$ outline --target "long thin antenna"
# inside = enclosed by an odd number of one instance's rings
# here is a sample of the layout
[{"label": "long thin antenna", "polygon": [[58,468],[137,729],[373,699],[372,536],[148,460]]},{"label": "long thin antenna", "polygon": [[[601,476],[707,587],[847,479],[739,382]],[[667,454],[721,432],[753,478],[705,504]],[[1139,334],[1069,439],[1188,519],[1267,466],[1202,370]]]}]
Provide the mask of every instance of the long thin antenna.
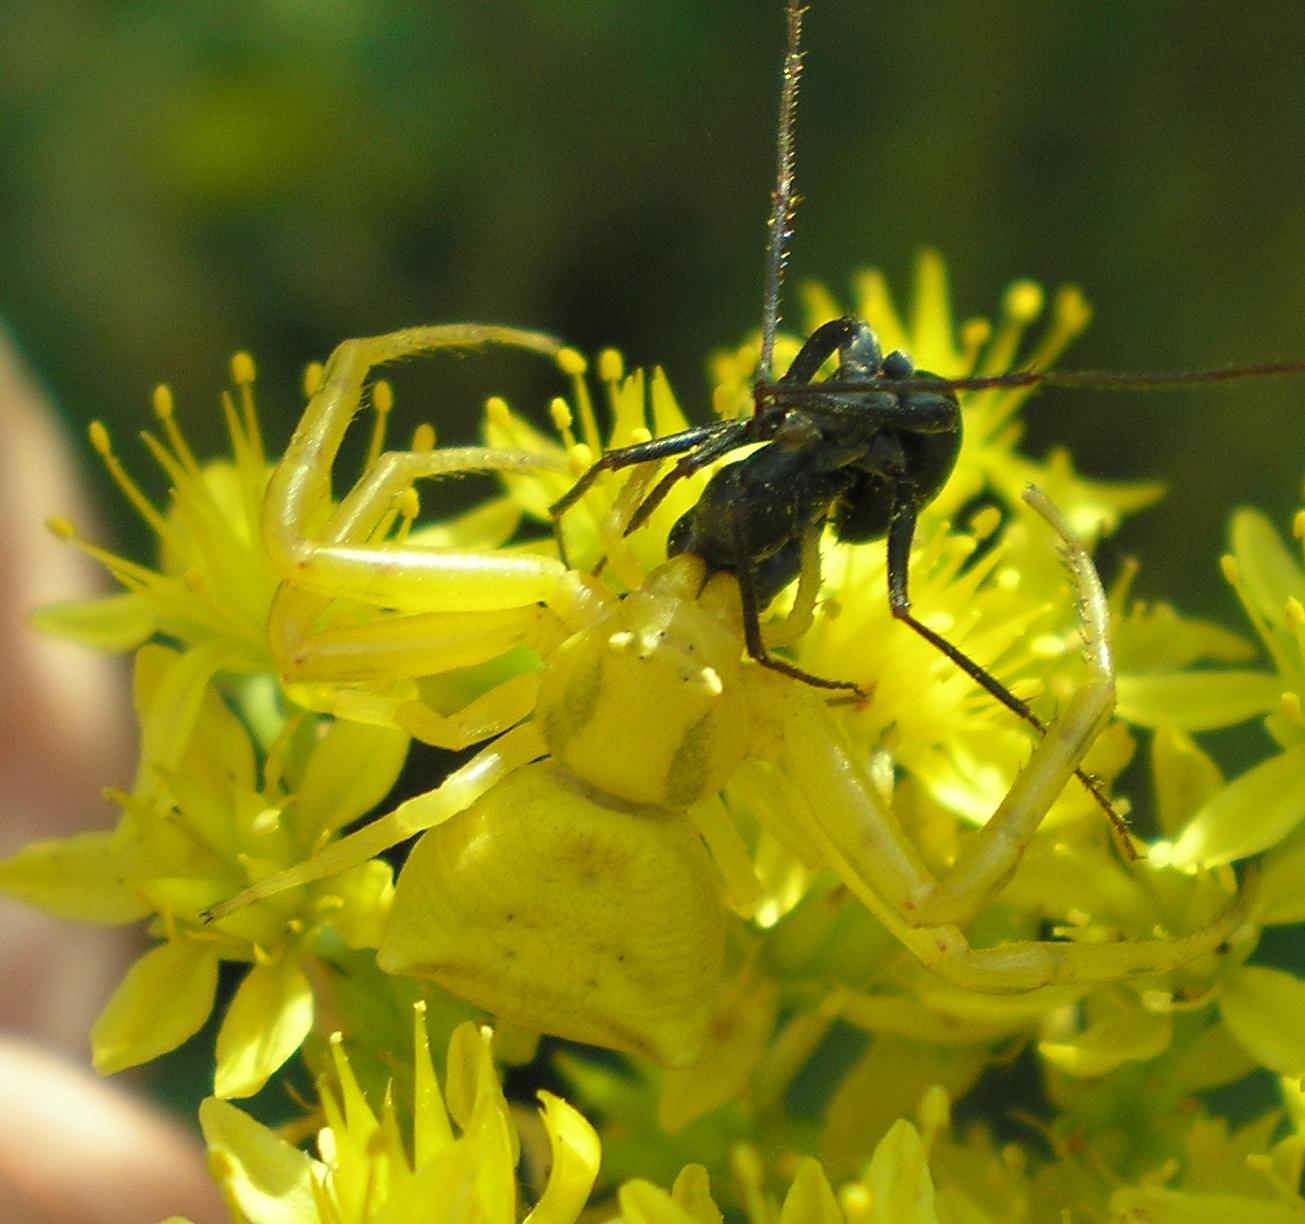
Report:
[{"label": "long thin antenna", "polygon": [[1018,370],[1000,374],[949,379],[930,376],[899,379],[884,377],[852,381],[830,380],[784,388],[784,396],[796,399],[876,390],[971,391],[1005,388],[1085,388],[1105,390],[1159,390],[1193,385],[1216,384],[1247,379],[1305,373],[1305,359],[1227,368],[1145,374],[1100,371],[1044,371]]},{"label": "long thin antenna", "polygon": [[798,0],[786,0],[787,47],[783,65],[777,141],[778,159],[776,186],[772,194],[772,207],[768,222],[768,235],[762,323],[762,343],[757,372],[758,381],[764,383],[771,379],[775,338],[780,316],[780,301],[796,202],[794,129],[802,61],[800,46],[802,16],[805,11]]}]

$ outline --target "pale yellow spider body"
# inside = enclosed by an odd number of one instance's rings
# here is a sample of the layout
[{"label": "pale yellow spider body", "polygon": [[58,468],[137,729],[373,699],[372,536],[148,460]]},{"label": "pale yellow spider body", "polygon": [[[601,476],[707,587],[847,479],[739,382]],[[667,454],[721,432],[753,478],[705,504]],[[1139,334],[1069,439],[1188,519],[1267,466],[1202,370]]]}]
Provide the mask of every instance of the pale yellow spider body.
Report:
[{"label": "pale yellow spider body", "polygon": [[[555,355],[557,344],[534,333],[466,325],[419,329],[345,343],[336,350],[268,487],[265,540],[283,576],[269,627],[285,675],[362,691],[495,657],[526,641],[542,658],[538,674],[507,680],[452,717],[405,706],[405,725],[432,742],[489,742],[439,786],[214,909],[214,919],[257,899],[348,868],[423,832],[401,875],[379,961],[389,971],[421,975],[523,1027],[645,1054],[672,1066],[694,1062],[706,1038],[724,962],[726,903],[746,891],[747,851],[719,801],[720,791],[745,763],[772,761],[797,787],[786,840],[807,846],[919,961],[961,988],[989,993],[1022,992],[1164,974],[1226,941],[1242,920],[1236,907],[1194,934],[1119,942],[1021,941],[974,949],[964,928],[1012,876],[1044,816],[1112,714],[1114,697],[1106,602],[1093,566],[1055,510],[1036,493],[1028,499],[1060,536],[1079,607],[1089,674],[1032,752],[1003,801],[940,877],[931,872],[843,732],[825,694],[747,659],[737,581],[687,554],[672,558],[622,598],[546,554],[440,549],[385,537],[384,524],[416,480],[468,471],[521,472],[546,465],[536,453],[483,448],[437,449],[381,455],[337,504],[330,495],[331,468],[371,366],[439,347],[502,343]],[[335,624],[322,615],[340,599],[379,610],[377,619]],[[800,595],[789,631],[810,615],[809,598]]]}]

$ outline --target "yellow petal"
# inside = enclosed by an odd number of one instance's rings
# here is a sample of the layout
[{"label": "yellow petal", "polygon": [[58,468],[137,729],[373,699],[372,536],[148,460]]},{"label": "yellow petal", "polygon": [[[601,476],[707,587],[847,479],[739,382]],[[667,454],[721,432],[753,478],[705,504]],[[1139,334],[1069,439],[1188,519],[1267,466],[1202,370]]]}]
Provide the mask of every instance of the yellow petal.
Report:
[{"label": "yellow petal", "polygon": [[424,1003],[419,1003],[414,1008],[413,1139],[414,1166],[420,1169],[453,1142],[452,1128],[432,1060],[425,1020],[426,1008]]},{"label": "yellow petal", "polygon": [[1187,734],[1172,728],[1156,731],[1152,746],[1152,767],[1160,827],[1167,836],[1176,836],[1194,813],[1204,806],[1223,786],[1223,777],[1217,765]]},{"label": "yellow petal", "polygon": [[1270,848],[1287,836],[1305,817],[1305,742],[1261,763],[1226,786],[1197,813],[1172,848],[1171,860],[1181,866],[1221,866]]},{"label": "yellow petal", "polygon": [[319,1219],[313,1189],[313,1161],[305,1154],[228,1102],[210,1097],[200,1104],[199,1119],[210,1154],[210,1165],[224,1189],[251,1224],[312,1224]]},{"label": "yellow petal", "polygon": [[1068,1074],[1080,1077],[1093,1077],[1107,1074],[1126,1062],[1146,1060],[1158,1056],[1168,1047],[1172,1034],[1172,1014],[1156,1014],[1139,1007],[1119,1007],[1093,1020],[1081,1032],[1063,1041],[1042,1041],[1037,1048],[1045,1059]]},{"label": "yellow petal", "polygon": [[621,1209],[620,1224],[702,1224],[680,1206],[662,1189],[646,1181],[636,1180],[624,1184],[618,1193],[618,1202]]},{"label": "yellow petal", "polygon": [[217,980],[217,955],[212,946],[187,939],[178,939],[154,948],[137,960],[124,978],[92,1029],[93,1066],[102,1074],[110,1074],[142,1063],[174,1049],[200,1029],[212,1009]]},{"label": "yellow petal", "polygon": [[329,924],[349,948],[376,948],[382,939],[394,892],[392,869],[389,864],[380,860],[372,860],[330,881],[328,886],[330,893],[341,898],[343,903],[340,909],[329,914]]},{"label": "yellow petal", "polygon": [[133,591],[101,598],[66,602],[48,605],[31,614],[31,625],[40,632],[77,643],[100,652],[116,653],[136,649],[153,634],[157,626],[154,605],[145,597]]},{"label": "yellow petal", "polygon": [[450,1115],[459,1128],[465,1131],[471,1123],[480,1082],[484,1074],[489,1045],[489,1037],[473,1023],[465,1022],[456,1028],[450,1038],[447,1054],[444,1097]]},{"label": "yellow petal", "polygon": [[844,1217],[836,1202],[830,1186],[818,1161],[806,1157],[800,1162],[797,1172],[787,1194],[781,1211],[779,1224],[845,1224]]},{"label": "yellow petal", "polygon": [[136,704],[141,730],[141,778],[146,777],[155,765],[174,770],[188,746],[211,678],[221,667],[228,650],[224,643],[213,640],[179,654],[162,646],[146,646],[137,653],[134,679]]},{"label": "yellow petal", "polygon": [[573,1224],[586,1204],[596,1179],[601,1157],[601,1146],[595,1130],[580,1113],[563,1100],[544,1090],[538,1095],[543,1105],[544,1122],[552,1151],[552,1165],[546,1189],[534,1208],[526,1217],[527,1224]]},{"label": "yellow petal", "polygon": [[295,818],[306,833],[337,829],[369,811],[384,799],[393,787],[406,756],[409,742],[407,735],[393,727],[369,726],[341,721],[333,724],[313,751],[297,789],[298,805]]},{"label": "yellow petal", "polygon": [[672,1186],[671,1196],[674,1202],[684,1210],[696,1224],[722,1224],[723,1218],[710,1193],[709,1176],[704,1166],[697,1164],[685,1165]]},{"label": "yellow petal", "polygon": [[1280,624],[1287,598],[1293,596],[1299,599],[1305,591],[1305,577],[1299,564],[1284,545],[1278,532],[1262,513],[1251,509],[1241,509],[1231,517],[1230,538],[1240,577],[1240,592],[1251,606],[1252,611],[1269,624]]},{"label": "yellow petal", "polygon": [[1117,713],[1123,719],[1142,726],[1175,728],[1191,732],[1204,731],[1232,725],[1277,709],[1283,685],[1280,678],[1270,673],[1231,669],[1222,671],[1124,674],[1117,678]]},{"label": "yellow petal", "polygon": [[30,905],[71,920],[110,925],[131,923],[151,912],[146,900],[125,889],[114,851],[115,834],[97,831],[29,844],[8,859],[0,860],[0,890]]},{"label": "yellow petal", "polygon": [[270,1076],[298,1049],[312,1026],[313,998],[309,983],[295,961],[287,956],[278,962],[255,965],[245,977],[230,1004],[216,1040],[215,1094],[222,1098],[248,1096],[260,1090]]},{"label": "yellow petal", "polygon": [[1285,971],[1259,966],[1245,966],[1226,982],[1219,1000],[1222,1019],[1237,1041],[1266,1068],[1294,1078],[1305,1076],[1305,1031],[1300,1018],[1305,1015],[1305,981]]},{"label": "yellow petal", "polygon": [[1277,925],[1305,922],[1305,839],[1293,837],[1290,842],[1267,855],[1262,863],[1257,896],[1256,920],[1265,925]]},{"label": "yellow petal", "polygon": [[876,1148],[866,1181],[872,1196],[876,1224],[938,1224],[932,1179],[928,1169],[925,1152],[916,1128],[908,1121],[899,1119]]},{"label": "yellow petal", "polygon": [[914,1112],[926,1089],[941,1085],[950,1099],[959,1099],[971,1088],[990,1061],[985,1046],[942,1046],[882,1035],[874,1040],[840,1085],[824,1114],[820,1153],[825,1167],[837,1176],[860,1165],[875,1137],[887,1134],[898,1118]]}]

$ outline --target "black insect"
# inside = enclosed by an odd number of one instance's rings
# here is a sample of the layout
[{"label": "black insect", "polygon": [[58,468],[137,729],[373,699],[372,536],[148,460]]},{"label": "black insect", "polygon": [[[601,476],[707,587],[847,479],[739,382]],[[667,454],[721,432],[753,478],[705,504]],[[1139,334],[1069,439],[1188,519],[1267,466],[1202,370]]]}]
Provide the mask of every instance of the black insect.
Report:
[{"label": "black insect", "polygon": [[[1192,373],[1135,376],[1087,372],[1016,371],[1000,375],[949,380],[917,369],[903,352],[883,353],[868,323],[850,316],[818,327],[779,380],[770,377],[783,276],[795,200],[793,128],[801,66],[799,0],[786,0],[788,34],[780,109],[777,182],[770,217],[761,351],[751,417],[712,423],[605,453],[550,510],[556,522],[604,472],[679,457],[629,518],[626,535],[643,525],[676,483],[742,447],[763,444],[746,458],[721,468],[669,534],[668,552],[699,555],[709,570],[735,573],[741,593],[747,651],[758,663],[815,686],[861,692],[853,682],[815,676],[768,652],[762,638],[759,616],[771,599],[797,578],[822,529],[828,524],[839,540],[854,544],[886,538],[888,600],[891,613],[950,659],[986,691],[1041,733],[1047,728],[1032,710],[973,659],[911,615],[908,588],[910,551],[918,515],[943,489],[959,453],[963,433],[957,391],[998,387],[1077,386],[1142,389],[1305,371],[1305,363],[1295,362]],[[1119,828],[1119,820],[1094,778],[1075,771]],[[837,368],[818,382],[820,370],[837,355]]]},{"label": "black insect", "polygon": [[[933,642],[937,636],[910,616],[907,583],[909,554],[917,513],[941,491],[953,469],[962,442],[959,401],[949,388],[919,390],[910,379],[942,380],[917,371],[901,351],[883,355],[872,330],[863,321],[848,316],[823,325],[809,338],[780,381],[757,384],[758,409],[750,417],[714,423],[606,453],[552,509],[560,517],[603,472],[678,456],[679,460],[642,502],[627,525],[627,534],[643,524],[678,482],[746,444],[766,444],[745,459],[722,468],[710,480],[700,498],[675,524],[668,539],[669,554],[690,553],[703,558],[709,570],[735,572],[741,588],[747,649],[758,662],[816,686],[857,690],[851,682],[816,677],[769,653],[761,640],[759,612],[800,574],[803,550],[829,522],[842,541],[856,543],[888,538],[890,607]],[[839,361],[832,379],[858,388],[826,391],[812,379],[835,353]],[[942,647],[972,673],[982,670],[946,643]]]}]

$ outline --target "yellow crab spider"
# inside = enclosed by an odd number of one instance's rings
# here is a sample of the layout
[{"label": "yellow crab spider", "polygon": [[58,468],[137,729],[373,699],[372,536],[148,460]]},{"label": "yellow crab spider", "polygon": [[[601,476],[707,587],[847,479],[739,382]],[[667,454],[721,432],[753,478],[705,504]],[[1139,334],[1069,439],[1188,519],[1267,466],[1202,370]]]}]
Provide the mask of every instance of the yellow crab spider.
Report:
[{"label": "yellow crab spider", "polygon": [[[485,696],[478,725],[502,732],[441,784],[287,870],[260,880],[209,913],[213,921],[262,898],[344,870],[422,832],[400,876],[378,960],[390,972],[422,976],[523,1027],[647,1055],[670,1066],[691,1064],[704,1043],[724,962],[725,903],[747,870],[746,851],[720,807],[719,792],[744,763],[769,759],[787,772],[802,799],[785,816],[790,828],[913,955],[945,979],[980,992],[1022,992],[1164,974],[1222,944],[1242,921],[1235,905],[1208,928],[1182,935],[1103,944],[1032,940],[974,949],[963,929],[1008,880],[1044,816],[1113,711],[1114,689],[1105,598],[1091,561],[1047,499],[1030,490],[1029,501],[1059,535],[1077,595],[1089,675],[1035,747],[1004,800],[940,879],[932,875],[823,701],[811,688],[748,660],[738,579],[688,553],[671,558],[622,599],[545,557],[437,549],[375,538],[392,501],[418,477],[476,470],[514,472],[541,461],[524,453],[476,448],[399,453],[379,459],[338,505],[330,503],[330,468],[370,365],[424,349],[495,341],[555,353],[547,337],[504,329],[449,326],[342,344],[332,358],[269,488],[264,529],[285,578],[272,623],[293,667],[342,683],[439,670],[438,650],[502,653],[510,642],[477,632],[475,617],[500,612],[551,630],[530,637],[543,659],[528,712],[509,681]],[[337,626],[315,637],[316,618],[339,597],[400,613],[378,625]]]}]

